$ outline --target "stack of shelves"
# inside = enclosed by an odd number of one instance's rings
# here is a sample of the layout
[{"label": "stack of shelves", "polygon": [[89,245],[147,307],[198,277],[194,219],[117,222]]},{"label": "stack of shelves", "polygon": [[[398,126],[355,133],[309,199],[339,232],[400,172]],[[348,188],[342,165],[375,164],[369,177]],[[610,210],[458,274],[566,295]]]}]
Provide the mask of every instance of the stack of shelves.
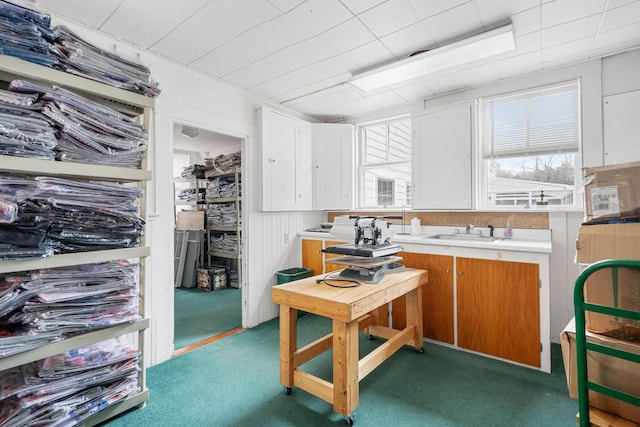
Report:
[{"label": "stack of shelves", "polygon": [[[231,285],[239,288],[241,281],[242,238],[241,234],[242,212],[241,181],[241,173],[239,168],[235,168],[233,171],[225,173],[217,172],[208,172],[206,176],[208,181],[208,188],[206,201],[207,207],[207,224],[208,262],[209,268],[224,262],[230,271],[237,271],[237,277],[230,278]],[[215,189],[210,192],[211,186],[215,187],[221,179],[230,185],[233,189],[229,193],[221,194]],[[227,213],[220,213],[223,209]]]},{"label": "stack of shelves", "polygon": [[[0,261],[0,274],[4,274],[119,260],[135,260],[139,265],[137,293],[139,298],[138,311],[140,320],[72,335],[62,340],[19,353],[0,358],[0,372],[71,350],[83,347],[113,338],[127,335],[127,339],[136,344],[140,353],[138,381],[138,391],[119,403],[110,405],[83,421],[83,425],[95,425],[131,408],[141,405],[149,398],[145,380],[144,352],[145,348],[144,333],[150,323],[143,299],[145,295],[145,259],[150,253],[150,248],[145,246],[144,233],[138,247],[59,254],[43,258]],[[0,83],[4,89],[13,79],[23,79],[44,84],[54,84],[70,90],[86,98],[136,118],[144,127],[149,144],[149,128],[155,101],[148,97],[11,57],[0,55]],[[143,160],[141,169],[45,160],[7,156],[0,156],[0,173],[6,176],[48,176],[80,180],[106,181],[137,186],[145,190],[147,181],[151,179],[151,172],[147,170],[146,155]],[[141,200],[140,218],[146,221],[146,208],[143,195]]]}]

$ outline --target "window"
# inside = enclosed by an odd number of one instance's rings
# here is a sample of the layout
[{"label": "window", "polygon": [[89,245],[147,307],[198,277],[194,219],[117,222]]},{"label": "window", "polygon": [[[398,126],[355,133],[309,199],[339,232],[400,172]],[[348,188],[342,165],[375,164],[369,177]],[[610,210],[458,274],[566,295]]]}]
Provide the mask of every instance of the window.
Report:
[{"label": "window", "polygon": [[359,208],[396,208],[409,205],[410,199],[411,177],[411,122],[410,117],[363,126],[359,128]]},{"label": "window", "polygon": [[395,192],[394,190],[395,182],[394,180],[378,178],[377,186],[378,206],[392,206],[394,203],[394,196]]},{"label": "window", "polygon": [[483,192],[482,197],[484,207],[512,207],[549,206],[578,207],[579,201],[577,194],[580,138],[579,81],[549,87],[480,100],[480,135],[482,150]]}]

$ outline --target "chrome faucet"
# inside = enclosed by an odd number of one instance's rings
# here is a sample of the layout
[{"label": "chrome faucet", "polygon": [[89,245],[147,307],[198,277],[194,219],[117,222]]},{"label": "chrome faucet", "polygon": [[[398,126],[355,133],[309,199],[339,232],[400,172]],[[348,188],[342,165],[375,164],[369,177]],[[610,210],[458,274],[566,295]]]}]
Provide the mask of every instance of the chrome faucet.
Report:
[{"label": "chrome faucet", "polygon": [[470,224],[466,226],[466,234],[471,234],[471,233],[473,230],[474,226],[471,224]]}]

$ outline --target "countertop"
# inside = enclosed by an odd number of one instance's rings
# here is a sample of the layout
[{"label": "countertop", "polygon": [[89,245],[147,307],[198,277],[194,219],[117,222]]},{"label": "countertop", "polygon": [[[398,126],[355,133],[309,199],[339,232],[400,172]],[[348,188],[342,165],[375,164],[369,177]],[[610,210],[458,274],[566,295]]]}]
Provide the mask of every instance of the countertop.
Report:
[{"label": "countertop", "polygon": [[[444,239],[429,237],[439,234],[452,234],[454,227],[423,227],[423,232],[418,235],[407,235],[395,234],[391,239],[391,243],[398,243],[440,246],[473,248],[541,253],[551,253],[552,249],[551,236],[551,230],[541,230],[517,229],[513,230],[513,238],[507,239],[499,237],[492,241],[486,240],[481,241]],[[305,231],[297,233],[302,237],[329,240],[351,242],[350,238],[346,236],[340,236],[325,232]],[[503,236],[503,229],[495,229],[495,236]]]}]

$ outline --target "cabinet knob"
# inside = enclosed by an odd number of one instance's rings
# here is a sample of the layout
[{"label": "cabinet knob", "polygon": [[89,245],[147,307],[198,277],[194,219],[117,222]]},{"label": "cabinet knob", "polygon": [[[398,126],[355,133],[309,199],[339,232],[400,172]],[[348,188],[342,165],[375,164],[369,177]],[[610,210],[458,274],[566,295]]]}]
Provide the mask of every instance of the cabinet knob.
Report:
[{"label": "cabinet knob", "polygon": [[448,274],[450,273],[450,269],[446,268],[448,269],[445,269],[445,273]]},{"label": "cabinet knob", "polygon": [[459,276],[463,276],[463,272],[461,271],[459,271],[458,274]]}]

